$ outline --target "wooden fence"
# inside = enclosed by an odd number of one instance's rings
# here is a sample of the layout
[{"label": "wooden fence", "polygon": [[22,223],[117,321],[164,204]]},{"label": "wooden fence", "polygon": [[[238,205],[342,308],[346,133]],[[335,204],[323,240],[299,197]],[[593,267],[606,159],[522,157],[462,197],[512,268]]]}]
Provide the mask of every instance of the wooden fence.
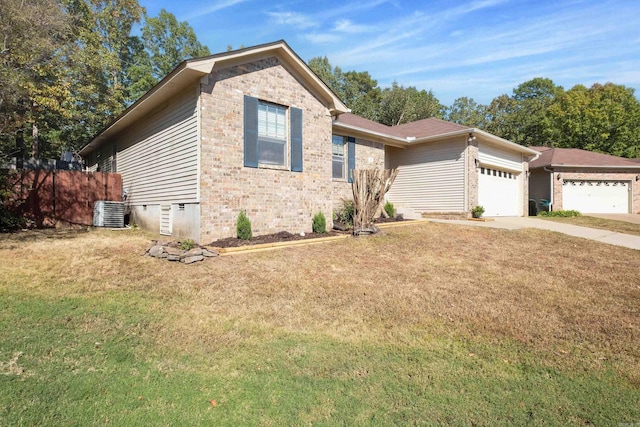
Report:
[{"label": "wooden fence", "polygon": [[72,170],[21,170],[8,171],[9,188],[13,189],[6,206],[8,210],[33,222],[37,228],[64,225],[91,225],[93,221],[93,212],[94,202],[99,200],[114,201],[122,201],[122,179],[120,174],[114,173],[74,171]]}]

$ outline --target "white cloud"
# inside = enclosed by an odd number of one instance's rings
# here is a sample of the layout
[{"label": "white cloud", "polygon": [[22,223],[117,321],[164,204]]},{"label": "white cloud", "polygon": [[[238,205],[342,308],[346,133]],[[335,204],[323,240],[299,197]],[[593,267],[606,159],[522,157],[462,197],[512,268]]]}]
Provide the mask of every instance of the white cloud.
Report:
[{"label": "white cloud", "polygon": [[201,8],[193,11],[187,15],[181,18],[188,21],[211,14],[220,10],[228,8],[247,1],[248,0],[222,0]]},{"label": "white cloud", "polygon": [[271,17],[276,25],[286,25],[295,27],[298,29],[306,29],[319,26],[316,21],[310,16],[301,13],[288,11],[282,12],[267,12],[267,15]]},{"label": "white cloud", "polygon": [[332,31],[337,32],[352,34],[363,33],[368,32],[373,30],[372,26],[354,24],[351,20],[347,19],[341,19],[336,21],[335,25]]}]

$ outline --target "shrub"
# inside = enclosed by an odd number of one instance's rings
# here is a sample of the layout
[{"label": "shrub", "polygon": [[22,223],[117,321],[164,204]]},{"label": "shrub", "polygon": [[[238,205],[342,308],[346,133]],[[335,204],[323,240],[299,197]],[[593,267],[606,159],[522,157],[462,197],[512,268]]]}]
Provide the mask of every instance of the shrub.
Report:
[{"label": "shrub", "polygon": [[326,219],[323,213],[319,211],[313,218],[312,229],[314,233],[326,233]]},{"label": "shrub", "polygon": [[471,211],[473,219],[474,218],[481,218],[485,211],[486,210],[482,207],[484,206],[475,206]]},{"label": "shrub", "polygon": [[245,212],[242,210],[238,216],[237,223],[237,238],[244,240],[250,240],[252,237],[251,223]]},{"label": "shrub", "polygon": [[353,226],[353,220],[355,212],[355,206],[353,200],[347,200],[343,199],[342,203],[342,207],[334,212],[334,219],[343,224],[349,226]]},{"label": "shrub", "polygon": [[539,212],[539,216],[546,217],[574,217],[581,216],[581,212],[574,210],[560,210],[558,211],[543,211]]},{"label": "shrub", "polygon": [[390,218],[394,218],[395,216],[395,209],[393,203],[387,201],[384,206],[384,210]]},{"label": "shrub", "polygon": [[195,241],[191,239],[187,239],[187,240],[180,242],[179,247],[182,250],[187,250],[187,251],[192,249],[197,246],[196,245]]}]

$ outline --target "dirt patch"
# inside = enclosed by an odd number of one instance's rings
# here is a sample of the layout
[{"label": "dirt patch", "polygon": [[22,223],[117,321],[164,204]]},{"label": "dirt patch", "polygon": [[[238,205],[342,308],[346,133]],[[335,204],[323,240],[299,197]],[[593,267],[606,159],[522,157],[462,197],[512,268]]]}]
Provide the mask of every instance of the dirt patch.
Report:
[{"label": "dirt patch", "polygon": [[211,242],[208,246],[223,248],[238,247],[252,245],[274,243],[291,241],[311,239],[336,236],[347,234],[351,234],[350,232],[330,231],[326,233],[316,233],[294,234],[284,231],[278,233],[254,237],[249,240],[245,240],[231,237],[231,238],[222,239]]}]

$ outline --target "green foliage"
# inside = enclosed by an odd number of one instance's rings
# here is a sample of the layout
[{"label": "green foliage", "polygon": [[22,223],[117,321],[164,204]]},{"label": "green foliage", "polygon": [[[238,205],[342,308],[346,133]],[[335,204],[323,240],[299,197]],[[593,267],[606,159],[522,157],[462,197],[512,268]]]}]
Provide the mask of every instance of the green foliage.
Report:
[{"label": "green foliage", "polygon": [[333,68],[326,56],[324,57],[315,57],[310,60],[308,65],[336,94],[352,111],[353,113],[375,121],[379,112],[381,91],[378,86],[377,81],[372,78],[368,72],[363,72],[351,71],[343,72],[340,67]]},{"label": "green foliage", "polygon": [[389,201],[387,201],[384,206],[384,210],[390,218],[394,218],[395,216],[395,209],[394,204]]},{"label": "green foliage", "polygon": [[381,96],[381,103],[379,109],[377,120],[381,123],[391,126],[407,123],[431,117],[443,118],[444,114],[445,108],[434,95],[432,91],[418,90],[412,86],[406,88],[394,81],[392,87],[383,89]]},{"label": "green foliage", "polygon": [[326,219],[323,213],[322,212],[318,212],[318,213],[314,215],[312,223],[312,229],[314,233],[318,233],[323,234],[327,232],[326,225]]},{"label": "green foliage", "polygon": [[341,208],[335,210],[334,215],[334,219],[339,222],[349,227],[353,226],[354,217],[355,213],[355,205],[353,201],[348,199],[343,199]]},{"label": "green foliage", "polygon": [[244,211],[241,211],[238,216],[236,229],[237,233],[237,238],[244,240],[252,240],[252,232],[251,223],[248,217]]},{"label": "green foliage", "polygon": [[474,218],[481,218],[485,211],[484,207],[479,205],[477,206],[475,206],[471,211],[473,219]]},{"label": "green foliage", "polygon": [[574,217],[581,216],[581,212],[574,210],[560,210],[558,211],[542,211],[538,213],[539,216],[546,217]]},{"label": "green foliage", "polygon": [[[18,229],[26,227],[26,221],[21,217],[14,214],[14,213],[7,209],[6,204],[12,194],[11,195],[10,174],[11,172],[5,169],[0,169],[0,232],[12,231]],[[0,155],[0,162],[2,162],[2,155]]]},{"label": "green foliage", "polygon": [[187,239],[179,243],[179,248],[182,250],[190,250],[196,247],[197,245],[195,241],[191,239]]},{"label": "green foliage", "polygon": [[[0,26],[3,36],[0,66],[0,151],[11,156],[22,154],[54,158],[67,149],[80,148],[113,118],[155,84],[163,75],[152,74],[154,69],[165,72],[169,66],[189,57],[208,54],[208,49],[196,41],[193,31],[186,22],[178,23],[172,15],[163,10],[158,18],[150,18],[143,35],[149,36],[144,40],[132,34],[144,16],[145,11],[136,0],[41,0],[37,1],[5,0],[0,9]],[[21,139],[18,134],[24,134],[24,149],[16,147]]]},{"label": "green foliage", "polygon": [[446,120],[463,125],[480,128],[485,128],[486,112],[487,107],[481,104],[476,103],[473,98],[463,97],[455,99],[451,106],[447,108]]},{"label": "green foliage", "polygon": [[179,22],[173,14],[161,9],[157,17],[146,19],[145,25],[142,29],[142,38],[145,47],[149,52],[152,65],[152,76],[158,80],[170,73],[179,63],[186,59],[210,55],[209,49],[198,41],[193,28],[185,21]]}]

